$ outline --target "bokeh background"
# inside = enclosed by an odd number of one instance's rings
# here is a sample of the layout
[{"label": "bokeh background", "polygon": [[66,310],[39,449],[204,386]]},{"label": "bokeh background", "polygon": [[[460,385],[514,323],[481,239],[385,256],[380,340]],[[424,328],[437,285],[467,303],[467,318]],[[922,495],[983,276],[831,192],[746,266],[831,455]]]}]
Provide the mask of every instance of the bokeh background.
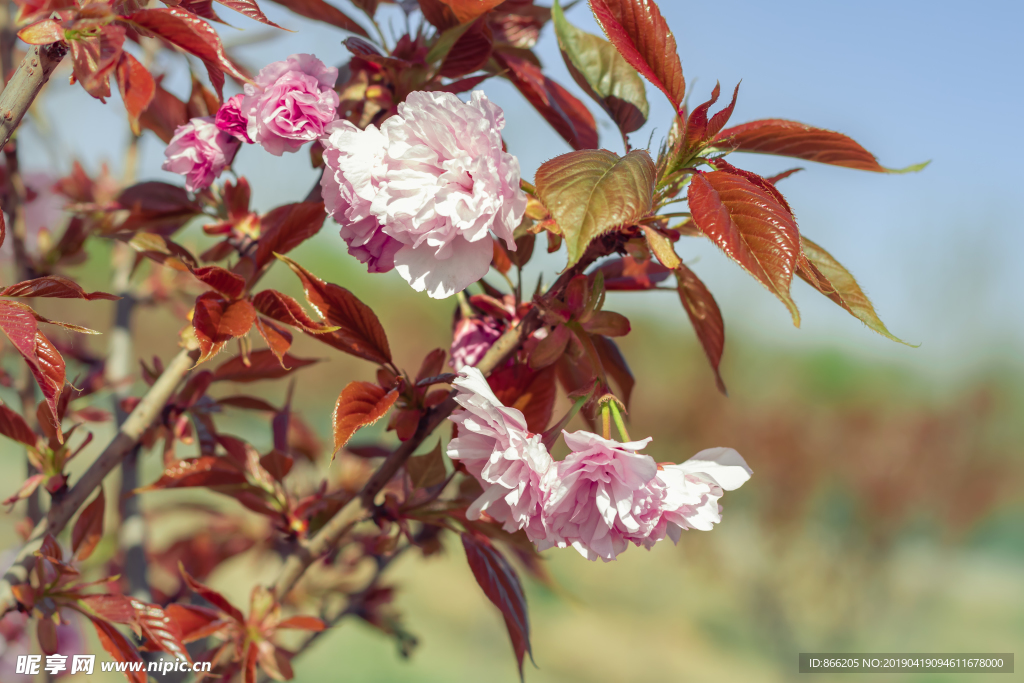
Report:
[{"label": "bokeh background", "polygon": [[[553,587],[527,579],[536,669],[526,664],[529,681],[783,681],[795,679],[798,651],[1012,652],[1024,639],[1024,271],[1019,264],[1024,242],[1019,206],[1024,146],[1020,124],[1023,4],[1010,2],[975,3],[875,1],[850,3],[664,0],[660,5],[678,41],[692,103],[704,100],[718,79],[726,91],[743,79],[733,122],[770,117],[789,118],[848,133],[893,168],[932,159],[918,175],[884,176],[810,164],[781,185],[805,231],[854,272],[892,332],[917,347],[897,345],[873,333],[801,282],[793,287],[805,321],[798,331],[779,302],[706,243],[682,241],[679,252],[714,292],[725,318],[728,339],[722,369],[731,396],[719,395],[685,315],[672,292],[610,295],[608,307],[630,316],[634,330],[621,344],[637,378],[630,432],[655,437],[649,452],[658,460],[681,460],[703,448],[722,445],[738,448],[756,472],[747,486],[724,497],[725,520],[713,533],[686,533],[680,545],[628,550],[615,564],[588,563],[570,550],[545,554]],[[296,663],[297,681],[515,681],[518,676],[500,617],[476,586],[456,543],[438,558],[401,558],[391,572],[407,628],[420,639],[409,661],[398,657],[394,642],[362,623],[345,622]],[[101,104],[67,82],[67,70],[59,72],[22,135],[24,167],[60,175],[78,158],[93,172],[101,161],[122,174],[128,135],[120,103]],[[346,254],[331,222],[295,255],[312,272],[350,288],[378,311],[402,365],[414,368],[427,348],[448,346],[453,301],[432,301],[409,290],[396,274],[368,277]],[[296,52],[312,52],[330,64],[346,60],[341,33],[268,5],[266,14],[296,33],[273,32],[234,13],[221,12],[236,27],[220,31],[238,59],[253,69]],[[332,403],[345,382],[372,378],[371,367],[303,339],[294,354],[325,361],[302,373],[295,402],[326,441]],[[506,111],[506,141],[529,179],[542,162],[570,149],[507,83],[494,78],[484,88]],[[303,197],[317,177],[304,153],[277,158],[247,146],[235,166],[254,186],[255,204],[262,210]],[[251,583],[274,576],[277,566],[241,554],[220,567],[209,581],[244,604]],[[171,355],[180,321],[144,308],[135,319],[138,356]],[[103,329],[114,308],[102,302],[72,308],[48,301],[44,314]],[[650,87],[651,120],[632,140],[655,148],[670,126],[671,107]],[[0,442],[0,494],[10,495],[23,474],[19,447]],[[174,180],[159,169],[163,145],[148,133],[139,148],[138,178]],[[536,49],[552,77],[576,92],[548,28]],[[782,159],[737,155],[746,168],[768,174],[798,165]],[[259,444],[269,442],[269,426],[252,418],[235,418],[237,432]],[[165,86],[184,97],[189,83],[183,63],[167,59]],[[75,275],[100,289],[110,277],[100,244],[93,266]],[[872,676],[871,680],[975,680],[967,674]],[[592,107],[602,124],[602,145],[622,151],[614,126]],[[251,392],[281,403],[283,383],[250,384]],[[571,22],[599,33],[583,3],[566,13]],[[563,253],[531,263],[531,272],[557,273]],[[272,271],[267,284],[297,295],[290,274]],[[10,518],[0,519],[0,547],[13,546],[17,538]],[[401,32],[405,20],[396,8],[386,8],[384,26]],[[196,249],[206,240],[194,225],[179,240]],[[103,354],[103,337],[72,341]],[[144,478],[158,476],[157,455],[144,464]],[[152,494],[143,505],[168,503],[170,494]],[[3,273],[10,277],[10,245],[3,246]]]}]

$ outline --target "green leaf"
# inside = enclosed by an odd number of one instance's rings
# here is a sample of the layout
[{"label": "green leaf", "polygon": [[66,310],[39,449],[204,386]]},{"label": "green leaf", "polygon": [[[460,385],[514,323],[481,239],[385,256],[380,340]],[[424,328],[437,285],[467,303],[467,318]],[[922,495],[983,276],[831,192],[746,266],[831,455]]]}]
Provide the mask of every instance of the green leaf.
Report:
[{"label": "green leaf", "polygon": [[601,105],[616,123],[624,135],[639,129],[646,121],[649,111],[643,80],[634,68],[625,60],[611,43],[597,36],[578,29],[567,21],[558,1],[552,6],[552,16],[556,34],[563,58],[573,78],[588,95]]},{"label": "green leaf", "polygon": [[799,265],[797,274],[812,286],[876,332],[898,343],[907,344],[889,332],[874,310],[873,306],[850,272],[821,247],[805,237],[801,236],[801,247],[804,258]]},{"label": "green leaf", "polygon": [[656,168],[649,154],[644,150],[633,150],[621,158],[608,150],[582,150],[558,156],[542,165],[536,174],[536,187],[539,196],[558,224],[568,247],[568,266],[574,265],[583,255],[591,241],[614,228],[632,224],[650,213],[652,207]]}]

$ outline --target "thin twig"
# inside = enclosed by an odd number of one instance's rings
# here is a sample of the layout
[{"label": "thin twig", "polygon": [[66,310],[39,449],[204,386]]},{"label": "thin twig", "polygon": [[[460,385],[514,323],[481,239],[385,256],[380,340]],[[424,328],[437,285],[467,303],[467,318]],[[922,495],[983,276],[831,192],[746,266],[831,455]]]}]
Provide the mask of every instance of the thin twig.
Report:
[{"label": "thin twig", "polygon": [[54,502],[45,518],[39,522],[18,555],[14,563],[0,582],[0,617],[18,605],[11,590],[12,586],[25,582],[34,561],[34,553],[40,548],[45,536],[58,534],[70,521],[79,507],[85,503],[109,472],[113,470],[136,445],[143,434],[162,411],[167,401],[182,380],[194,365],[197,354],[194,350],[182,349],[144,396],[123,424],[118,433],[72,488],[62,497]]}]

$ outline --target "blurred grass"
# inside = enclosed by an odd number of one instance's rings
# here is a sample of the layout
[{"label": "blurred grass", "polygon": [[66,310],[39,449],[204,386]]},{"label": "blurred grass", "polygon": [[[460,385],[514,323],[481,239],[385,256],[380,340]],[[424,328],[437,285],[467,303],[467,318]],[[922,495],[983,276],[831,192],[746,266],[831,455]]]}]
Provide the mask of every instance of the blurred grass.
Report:
[{"label": "blurred grass", "polygon": [[[720,445],[737,447],[756,473],[742,489],[724,496],[724,522],[712,533],[688,532],[677,548],[663,542],[652,552],[632,548],[612,564],[588,563],[570,550],[546,553],[555,591],[526,578],[537,669],[525,664],[529,681],[786,681],[796,679],[796,655],[802,651],[891,652],[1006,652],[1024,641],[1024,497],[1024,384],[1018,370],[996,365],[965,382],[936,384],[931,377],[885,361],[870,363],[827,347],[809,353],[759,345],[756,339],[729,338],[722,370],[732,397],[720,396],[674,293],[654,292],[658,305],[641,305],[637,293],[609,295],[607,308],[629,314],[634,331],[620,342],[637,378],[629,426],[634,437],[654,436],[649,452],[659,461],[682,461],[700,449]],[[457,542],[438,557],[403,556],[388,573],[405,626],[421,641],[409,662],[398,658],[394,642],[362,622],[345,621],[296,662],[296,681],[515,681],[518,677],[501,618],[474,583]],[[377,311],[389,335],[397,364],[414,372],[424,352],[448,344],[453,303],[414,295],[394,273],[369,279],[336,250],[330,223],[321,234],[294,254],[315,275],[350,288]],[[330,410],[340,388],[353,379],[373,379],[373,367],[301,336],[292,353],[326,362],[300,372],[294,404],[327,442]],[[209,581],[244,606],[252,583],[274,577],[276,559],[250,551],[226,562]],[[157,309],[141,308],[135,323],[138,355],[170,357],[182,320]],[[39,307],[43,315],[100,328],[113,309],[102,301],[86,305],[55,301]],[[222,429],[265,447],[270,443],[267,420],[235,413],[221,420]],[[11,491],[24,475],[20,449],[6,441],[0,445],[0,476]],[[219,395],[249,393],[282,403],[287,382],[262,382],[214,389]],[[875,674],[871,681],[988,680],[978,675]],[[301,298],[295,276],[277,266],[264,284]],[[96,271],[77,274],[88,288],[103,289],[108,274]],[[0,543],[14,547],[17,539],[10,522],[0,524]],[[161,465],[152,453],[144,466],[144,480],[155,478]],[[103,353],[103,338],[77,338],[72,342]],[[143,499],[147,508],[176,498],[158,492]],[[79,473],[96,452],[93,448],[70,468]],[[871,335],[851,318],[846,335]],[[180,241],[193,247],[197,232],[190,228]],[[97,444],[105,443],[110,430],[98,429]],[[188,310],[188,296],[180,296],[179,313]],[[217,498],[192,492],[185,500]],[[119,680],[98,674],[80,680]]]}]

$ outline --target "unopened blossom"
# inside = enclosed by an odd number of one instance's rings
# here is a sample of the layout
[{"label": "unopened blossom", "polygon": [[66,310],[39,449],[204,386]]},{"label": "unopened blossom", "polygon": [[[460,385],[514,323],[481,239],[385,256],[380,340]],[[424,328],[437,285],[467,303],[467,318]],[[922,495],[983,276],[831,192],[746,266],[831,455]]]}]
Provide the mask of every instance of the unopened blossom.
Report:
[{"label": "unopened blossom", "polygon": [[474,316],[461,319],[456,323],[450,353],[450,365],[457,371],[467,366],[475,366],[484,357],[495,341],[500,338],[504,330],[504,326],[495,319],[488,316]]},{"label": "unopened blossom", "polygon": [[[526,207],[526,195],[521,189],[518,159],[503,151],[500,132],[505,124],[502,110],[488,100],[482,91],[474,91],[468,104],[449,92],[413,92],[379,128],[370,125],[363,131],[344,119],[331,124],[323,141],[326,169],[321,182],[326,206],[338,223],[351,252],[380,272],[392,261],[402,277],[417,291],[425,291],[433,298],[444,298],[462,290],[486,274],[493,254],[491,232],[514,250],[513,232],[520,222]],[[356,250],[375,243],[382,256],[369,256]],[[373,243],[376,235],[384,235],[399,244],[388,241]]]},{"label": "unopened blossom", "polygon": [[247,133],[248,118],[241,110],[244,94],[236,94],[223,103],[216,113],[215,124],[221,130],[234,136],[239,139],[248,143],[254,143]]},{"label": "unopened blossom", "polygon": [[563,432],[565,442],[572,451],[564,460],[556,463],[555,472],[544,508],[544,522],[550,533],[546,542],[538,545],[541,550],[553,546],[574,548],[588,559],[610,561],[627,548],[630,541],[648,536],[656,527],[661,518],[660,511],[648,487],[658,474],[657,464],[650,456],[639,453],[652,439],[622,443],[583,430],[572,433]]},{"label": "unopened blossom", "polygon": [[208,187],[232,162],[241,143],[237,138],[221,130],[217,127],[213,116],[192,119],[187,123],[177,128],[165,151],[166,159],[161,169],[185,176],[185,186],[187,190],[194,192]]},{"label": "unopened blossom", "polygon": [[323,137],[327,125],[336,118],[339,96],[333,89],[338,77],[338,69],[327,66],[312,54],[295,54],[285,60],[272,63],[262,69],[253,83],[244,85],[244,96],[240,105],[240,112],[247,120],[247,138],[259,143],[270,153],[279,156],[286,152],[296,152],[306,143]]},{"label": "unopened blossom", "polygon": [[459,435],[449,443],[447,453],[454,460],[461,461],[483,488],[483,494],[467,509],[467,518],[478,519],[484,510],[510,533],[524,528],[530,540],[536,543],[543,541],[546,535],[542,517],[542,506],[554,469],[554,464],[539,435],[530,433],[523,415],[519,410],[504,406],[495,396],[480,371],[474,367],[465,367],[453,383],[458,391],[455,400],[463,407],[449,418],[459,426]]}]

